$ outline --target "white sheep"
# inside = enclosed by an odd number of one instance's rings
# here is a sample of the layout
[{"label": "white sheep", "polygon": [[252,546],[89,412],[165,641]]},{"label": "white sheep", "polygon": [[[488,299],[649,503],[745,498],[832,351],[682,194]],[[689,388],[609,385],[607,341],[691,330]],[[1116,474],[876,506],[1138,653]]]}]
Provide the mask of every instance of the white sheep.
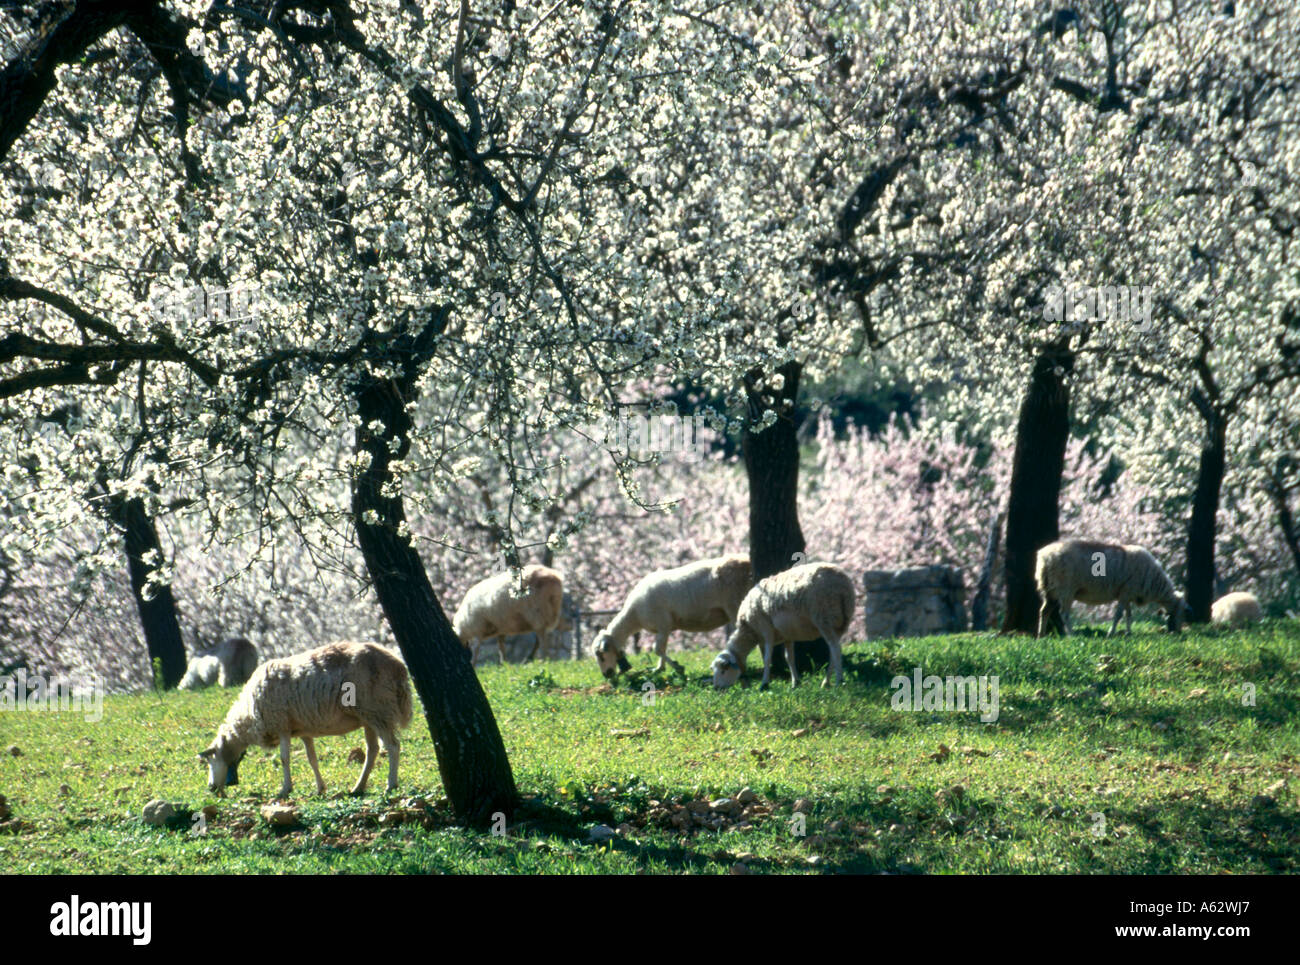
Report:
[{"label": "white sheep", "polygon": [[258,652],[251,642],[241,637],[233,637],[225,640],[208,650],[197,653],[190,659],[184,676],[178,685],[180,689],[197,690],[216,684],[222,687],[241,685],[249,679],[259,663]]},{"label": "white sheep", "polygon": [[639,581],[629,593],[621,610],[596,637],[593,649],[603,676],[611,679],[617,670],[627,671],[631,667],[623,653],[629,636],[645,631],[656,634],[655,652],[659,655],[658,670],[663,670],[667,663],[680,672],[681,665],[667,657],[667,642],[673,631],[706,632],[735,622],[741,603],[752,584],[752,568],[746,555],[729,555],[653,572]]},{"label": "white sheep", "polygon": [[749,653],[761,643],[763,649],[764,671],[761,689],[770,685],[772,652],[776,643],[784,643],[793,686],[797,687],[800,681],[794,650],[794,642],[822,638],[827,642],[830,657],[823,686],[828,686],[833,673],[837,685],[843,682],[841,642],[853,618],[855,603],[855,589],[849,576],[839,567],[826,563],[811,563],[792,568],[761,580],[745,597],[739,610],[736,628],[723,652],[719,653],[712,665],[714,686],[721,690],[733,685],[740,677]]},{"label": "white sheep", "polygon": [[269,660],[258,667],[230,709],[211,746],[198,755],[209,767],[209,788],[220,796],[226,786],[238,784],[237,766],[250,746],[279,747],[284,777],[278,797],[285,798],[291,793],[290,758],[291,738],[301,737],[320,794],[325,792],[312,738],[346,734],[360,727],[365,729],[366,755],[361,774],[351,794],[362,795],[378,755],[378,743],[382,743],[389,756],[388,791],[396,788],[400,745],[396,733],[411,723],[412,705],[407,669],[399,658],[380,645],[362,642],[337,642],[287,658]]},{"label": "white sheep", "polygon": [[1069,612],[1074,601],[1090,604],[1117,603],[1115,614],[1108,636],[1115,634],[1121,614],[1126,615],[1128,633],[1132,630],[1131,604],[1157,603],[1168,616],[1168,626],[1171,631],[1180,631],[1187,609],[1185,601],[1154,557],[1144,547],[1075,539],[1053,542],[1037,550],[1035,578],[1042,601],[1037,634],[1042,636],[1055,611],[1061,617],[1057,628],[1065,635],[1070,635]]},{"label": "white sheep", "polygon": [[1247,592],[1233,592],[1222,597],[1213,604],[1210,621],[1217,624],[1226,624],[1233,627],[1242,627],[1259,622],[1262,618],[1262,610],[1260,602],[1254,594]]},{"label": "white sheep", "polygon": [[558,571],[541,565],[527,565],[522,570],[522,593],[516,596],[516,574],[510,571],[488,578],[471,587],[463,599],[453,618],[453,629],[461,643],[472,650],[471,660],[476,663],[479,647],[484,640],[496,638],[501,662],[505,662],[505,635],[531,632],[537,635],[539,652],[547,653],[551,633],[560,621],[563,596],[563,577]]}]

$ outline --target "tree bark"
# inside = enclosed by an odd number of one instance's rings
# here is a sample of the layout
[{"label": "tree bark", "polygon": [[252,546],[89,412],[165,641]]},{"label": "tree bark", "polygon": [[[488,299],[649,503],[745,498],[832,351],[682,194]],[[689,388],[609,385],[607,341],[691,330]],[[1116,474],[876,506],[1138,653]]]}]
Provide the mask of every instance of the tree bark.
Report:
[{"label": "tree bark", "polygon": [[1007,512],[1005,569],[1007,605],[1002,631],[1036,633],[1040,602],[1033,578],[1037,549],[1059,538],[1059,497],[1069,433],[1069,389],[1067,379],[1073,368],[1074,356],[1063,342],[1043,349],[1036,361],[1018,419],[1014,460]]},{"label": "tree bark", "polygon": [[[749,428],[742,435],[742,454],[749,486],[749,549],[755,582],[791,567],[802,560],[806,545],[798,515],[799,452],[795,411],[802,368],[799,362],[788,362],[776,371],[784,378],[780,392],[756,389],[761,373],[753,370],[745,376]],[[796,644],[796,658],[802,673],[828,661],[828,647],[823,639]],[[773,673],[788,672],[782,648],[776,648],[773,657]],[[762,431],[753,431],[753,427],[761,424],[764,412],[769,410],[777,412],[777,422]]]},{"label": "tree bark", "polygon": [[1188,531],[1187,556],[1187,601],[1190,611],[1190,623],[1209,623],[1214,596],[1215,552],[1217,517],[1226,462],[1226,433],[1227,419],[1219,412],[1212,408],[1202,413],[1206,420],[1206,435],[1201,448],[1198,473]]},{"label": "tree bark", "polygon": [[157,660],[161,663],[162,684],[165,689],[172,689],[179,683],[185,673],[187,661],[174,595],[169,585],[148,587],[149,576],[158,567],[145,561],[152,551],[161,560],[161,545],[155,523],[141,498],[126,499],[119,496],[111,499],[110,505],[114,520],[123,533],[131,583],[150,659],[151,673]]},{"label": "tree bark", "polygon": [[1266,487],[1273,501],[1278,517],[1278,522],[1298,575],[1300,575],[1300,537],[1297,533],[1294,517],[1289,505],[1289,494],[1284,482],[1283,471],[1280,466],[1270,477]]},{"label": "tree bark", "polygon": [[985,631],[988,625],[988,610],[993,574],[1000,541],[1003,517],[1002,512],[999,508],[995,513],[988,535],[985,557],[977,582],[977,588],[971,603],[971,631]]},{"label": "tree bark", "polygon": [[[356,433],[356,452],[370,461],[353,482],[352,506],[360,547],[381,604],[419,694],[433,741],[444,788],[457,819],[472,826],[487,826],[496,812],[511,815],[519,799],[503,740],[466,648],[458,641],[429,581],[421,559],[404,533],[406,519],[401,495],[385,492],[392,460],[404,458],[409,449],[410,416],[404,404],[413,399],[414,372],[400,382],[380,377],[353,389],[360,407],[361,426]],[[368,428],[375,421],[385,428],[374,433]]]}]

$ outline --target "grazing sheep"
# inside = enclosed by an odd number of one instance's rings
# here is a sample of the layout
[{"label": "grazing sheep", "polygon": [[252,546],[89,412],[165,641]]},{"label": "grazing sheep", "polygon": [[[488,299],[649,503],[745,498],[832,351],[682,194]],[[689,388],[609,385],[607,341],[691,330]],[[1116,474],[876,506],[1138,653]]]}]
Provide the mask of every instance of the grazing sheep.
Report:
[{"label": "grazing sheep", "polygon": [[611,679],[617,670],[626,671],[631,668],[623,653],[629,637],[647,631],[656,634],[655,652],[659,655],[658,670],[663,670],[667,663],[680,672],[682,666],[666,656],[668,638],[674,631],[707,632],[735,622],[741,603],[752,584],[752,568],[746,555],[729,555],[653,572],[639,581],[628,595],[622,609],[596,637],[594,652],[603,675]]},{"label": "grazing sheep", "polygon": [[1127,615],[1127,632],[1132,630],[1131,605],[1159,604],[1167,615],[1169,630],[1176,632],[1181,629],[1187,607],[1183,597],[1177,593],[1170,579],[1151,554],[1141,546],[1073,539],[1050,543],[1037,551],[1035,578],[1042,601],[1038,630],[1040,637],[1049,621],[1064,635],[1070,635],[1068,613],[1075,600],[1089,604],[1118,603],[1108,636],[1115,634],[1121,614]]},{"label": "grazing sheep", "polygon": [[1262,610],[1259,600],[1254,594],[1247,592],[1233,592],[1222,597],[1213,604],[1211,615],[1212,622],[1218,624],[1227,624],[1233,627],[1242,627],[1259,622],[1262,618]]},{"label": "grazing sheep", "polygon": [[800,679],[794,652],[794,642],[821,637],[827,641],[830,656],[823,685],[828,687],[833,672],[837,686],[843,681],[841,643],[854,614],[855,592],[852,580],[841,568],[826,563],[813,563],[795,567],[763,579],[746,595],[739,610],[736,628],[726,647],[713,661],[713,684],[719,690],[729,687],[739,679],[749,653],[760,643],[763,647],[764,671],[761,689],[770,685],[772,650],[777,643],[784,643],[793,686],[797,687]]},{"label": "grazing sheep", "polygon": [[473,663],[477,661],[479,647],[484,640],[496,638],[501,664],[505,662],[504,635],[531,632],[537,634],[539,651],[547,653],[551,633],[559,623],[563,596],[563,577],[558,571],[539,565],[528,565],[522,569],[522,595],[515,595],[515,573],[508,571],[481,581],[467,592],[453,619],[453,629],[460,641],[471,650]]},{"label": "grazing sheep", "polygon": [[209,650],[197,653],[190,659],[186,673],[178,685],[181,689],[194,690],[202,689],[215,683],[223,687],[241,685],[248,680],[258,665],[259,659],[257,650],[246,638],[232,636]]},{"label": "grazing sheep", "polygon": [[198,755],[209,767],[209,789],[221,795],[225,786],[238,784],[237,767],[249,746],[279,747],[284,779],[278,797],[288,797],[292,788],[289,760],[292,737],[301,737],[320,794],[325,791],[314,748],[314,737],[346,734],[360,727],[364,728],[367,746],[362,772],[351,794],[362,795],[378,755],[377,743],[382,743],[389,756],[388,791],[396,788],[400,745],[396,733],[411,722],[412,706],[407,669],[400,659],[380,645],[362,642],[336,642],[287,658],[269,660],[258,667],[234,702],[211,745]]}]

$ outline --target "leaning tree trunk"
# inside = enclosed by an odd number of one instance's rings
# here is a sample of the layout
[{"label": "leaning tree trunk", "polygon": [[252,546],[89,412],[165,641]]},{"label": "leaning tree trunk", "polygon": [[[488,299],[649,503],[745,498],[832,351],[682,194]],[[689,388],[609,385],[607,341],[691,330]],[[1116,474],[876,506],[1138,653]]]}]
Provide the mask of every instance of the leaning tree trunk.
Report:
[{"label": "leaning tree trunk", "polygon": [[1209,623],[1214,595],[1216,530],[1217,518],[1226,461],[1226,417],[1211,408],[1202,414],[1206,417],[1206,436],[1201,449],[1197,479],[1188,531],[1187,554],[1187,601],[1190,611],[1190,622]]},{"label": "leaning tree trunk", "polygon": [[1035,361],[1030,383],[1018,419],[1014,459],[1007,512],[1005,569],[1007,606],[1002,632],[1037,632],[1039,600],[1033,576],[1037,549],[1059,538],[1059,498],[1069,431],[1069,389],[1067,379],[1073,368],[1074,356],[1063,344],[1046,348]]},{"label": "leaning tree trunk", "polygon": [[[753,371],[745,376],[749,426],[760,425],[765,411],[777,412],[776,423],[758,432],[746,428],[742,440],[742,453],[749,486],[749,547],[755,582],[791,567],[802,559],[806,546],[798,515],[799,452],[795,411],[802,368],[800,363],[791,361],[776,370],[784,380],[780,391],[763,390],[756,387],[761,372]],[[815,666],[828,660],[827,646],[824,640],[797,643],[796,652],[801,672],[810,672]],[[773,657],[773,673],[787,672],[783,648],[776,648]]]},{"label": "leaning tree trunk", "polygon": [[181,681],[186,669],[186,655],[174,595],[169,585],[149,585],[149,578],[161,562],[162,550],[155,523],[149,514],[142,499],[112,496],[109,503],[114,520],[123,533],[131,583],[150,659],[151,671],[160,665],[163,688],[172,689]]},{"label": "leaning tree trunk", "polygon": [[[400,383],[381,377],[356,388],[361,425],[356,434],[356,451],[370,460],[353,484],[352,508],[361,550],[380,602],[420,696],[433,741],[444,788],[458,821],[483,827],[492,821],[494,813],[511,814],[519,799],[501,734],[466,650],[457,640],[408,536],[402,497],[383,490],[391,478],[390,461],[406,457],[412,423],[405,404],[414,398],[415,372],[408,372]],[[372,432],[370,426],[377,424],[385,428]]]}]

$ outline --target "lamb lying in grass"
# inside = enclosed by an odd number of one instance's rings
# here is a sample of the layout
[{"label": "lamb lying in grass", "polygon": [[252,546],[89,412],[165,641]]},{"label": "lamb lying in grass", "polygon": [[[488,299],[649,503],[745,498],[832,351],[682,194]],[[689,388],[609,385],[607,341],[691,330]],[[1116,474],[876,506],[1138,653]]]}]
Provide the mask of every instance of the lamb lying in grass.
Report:
[{"label": "lamb lying in grass", "polygon": [[646,630],[656,635],[655,652],[659,655],[658,670],[663,670],[666,663],[680,672],[681,665],[667,657],[667,642],[673,631],[706,632],[735,622],[741,603],[752,584],[752,570],[747,555],[732,555],[705,560],[651,573],[639,581],[628,595],[621,610],[595,639],[593,648],[602,674],[609,679],[615,676],[616,669],[626,671],[631,668],[624,654],[629,636]]},{"label": "lamb lying in grass", "polygon": [[373,643],[342,642],[332,643],[292,657],[267,661],[257,668],[230,709],[211,746],[198,755],[209,767],[209,789],[220,795],[226,786],[238,784],[237,768],[249,746],[279,747],[284,777],[278,797],[287,798],[293,788],[290,773],[291,738],[301,737],[320,794],[326,790],[317,762],[313,739],[319,736],[341,735],[364,727],[367,751],[361,774],[351,794],[363,794],[378,754],[378,743],[382,743],[389,756],[388,791],[396,788],[400,748],[397,733],[411,722],[412,703],[405,663],[386,649]]},{"label": "lamb lying in grass", "polygon": [[1211,615],[1211,622],[1217,624],[1226,624],[1233,627],[1242,627],[1257,623],[1262,619],[1262,610],[1259,600],[1254,594],[1246,592],[1233,592],[1222,597],[1213,604]]},{"label": "lamb lying in grass", "polygon": [[563,596],[563,577],[556,570],[540,565],[529,565],[522,569],[522,595],[516,595],[515,572],[508,571],[481,581],[470,588],[456,612],[453,621],[453,628],[459,640],[471,650],[471,660],[476,663],[479,647],[484,640],[496,638],[501,664],[505,662],[505,635],[531,632],[537,635],[539,652],[547,653],[551,633],[560,621]]},{"label": "lamb lying in grass", "polygon": [[209,650],[197,653],[189,661],[185,675],[178,685],[180,689],[197,690],[216,684],[222,687],[241,685],[248,680],[258,665],[258,652],[251,642],[241,637],[231,637]]},{"label": "lamb lying in grass", "polygon": [[1168,616],[1168,627],[1172,632],[1180,630],[1188,608],[1165,572],[1146,549],[1137,545],[1123,545],[1087,540],[1070,539],[1047,544],[1037,552],[1035,578],[1042,601],[1037,636],[1042,636],[1049,622],[1064,635],[1070,635],[1069,612],[1074,601],[1090,604],[1117,603],[1113,623],[1108,635],[1115,634],[1121,614],[1127,615],[1127,631],[1132,631],[1131,604],[1157,603]]},{"label": "lamb lying in grass", "polygon": [[822,637],[827,642],[830,656],[823,685],[828,687],[833,673],[837,685],[843,682],[841,642],[853,618],[855,603],[855,590],[851,579],[841,568],[826,563],[811,563],[792,568],[762,580],[746,595],[739,610],[736,628],[726,647],[713,661],[713,681],[716,688],[725,689],[739,680],[749,653],[759,644],[763,647],[764,671],[761,690],[770,685],[772,650],[777,643],[784,643],[793,686],[797,687],[800,681],[794,650],[794,642]]}]

